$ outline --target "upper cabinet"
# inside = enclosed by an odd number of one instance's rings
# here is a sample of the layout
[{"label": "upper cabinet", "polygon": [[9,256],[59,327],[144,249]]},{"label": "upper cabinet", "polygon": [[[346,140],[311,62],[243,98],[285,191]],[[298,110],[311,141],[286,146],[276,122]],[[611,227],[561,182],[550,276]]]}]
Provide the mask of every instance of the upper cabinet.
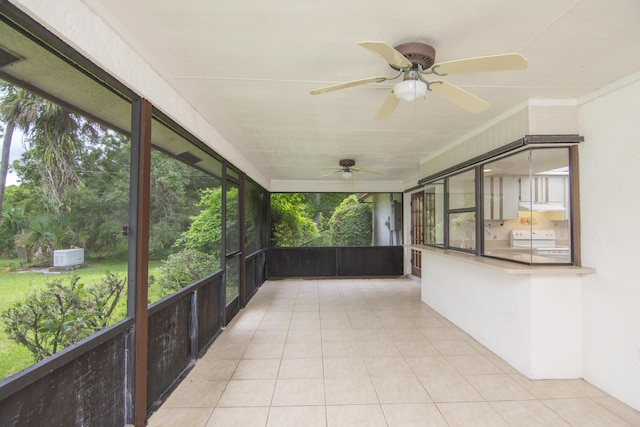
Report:
[{"label": "upper cabinet", "polygon": [[519,208],[525,210],[529,209],[535,211],[560,211],[564,212],[563,218],[568,218],[568,211],[570,207],[569,198],[569,177],[562,175],[543,176],[530,177],[526,176],[519,177]]},{"label": "upper cabinet", "polygon": [[485,177],[484,188],[484,220],[500,220],[517,219],[520,197],[520,181],[518,176],[492,176],[490,177]]}]

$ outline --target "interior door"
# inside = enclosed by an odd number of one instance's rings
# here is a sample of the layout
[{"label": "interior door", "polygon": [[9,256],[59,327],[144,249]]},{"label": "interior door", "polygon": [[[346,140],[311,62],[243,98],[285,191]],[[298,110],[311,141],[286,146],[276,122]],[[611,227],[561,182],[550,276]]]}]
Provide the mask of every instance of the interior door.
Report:
[{"label": "interior door", "polygon": [[[411,243],[415,245],[422,245],[424,242],[424,192],[418,192],[411,195]],[[421,251],[412,249],[411,254],[411,266],[412,274],[418,277],[421,277]]]}]

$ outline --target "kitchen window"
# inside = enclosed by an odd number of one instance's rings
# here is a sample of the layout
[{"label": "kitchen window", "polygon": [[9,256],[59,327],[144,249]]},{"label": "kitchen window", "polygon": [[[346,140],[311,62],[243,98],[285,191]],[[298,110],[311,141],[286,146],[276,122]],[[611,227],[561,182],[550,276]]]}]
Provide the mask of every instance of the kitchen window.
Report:
[{"label": "kitchen window", "polygon": [[518,144],[497,153],[491,153],[420,181],[425,195],[425,244],[433,246],[531,265],[579,265],[579,254],[574,246],[574,237],[577,233],[577,205],[574,201],[577,191],[577,171],[575,165],[577,154],[577,142],[582,138],[572,135],[574,143],[570,144],[563,140],[561,146],[554,143],[539,144],[539,137],[531,137],[536,143],[527,144],[526,138]]}]

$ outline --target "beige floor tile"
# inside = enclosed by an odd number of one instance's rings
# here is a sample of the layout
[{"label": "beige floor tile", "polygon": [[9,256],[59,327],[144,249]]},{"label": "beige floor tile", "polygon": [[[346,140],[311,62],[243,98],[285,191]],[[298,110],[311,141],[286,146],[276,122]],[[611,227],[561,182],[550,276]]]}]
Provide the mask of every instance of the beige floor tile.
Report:
[{"label": "beige floor tile", "polygon": [[284,406],[282,407],[272,407],[268,417],[267,427],[298,427],[302,426],[309,427],[322,427],[326,426],[326,412],[324,406]]},{"label": "beige floor tile", "polygon": [[269,312],[264,315],[262,321],[266,323],[271,322],[288,322],[291,320],[292,316],[292,312]]},{"label": "beige floor tile", "polygon": [[503,373],[497,366],[492,363],[485,357],[482,355],[478,354],[476,355],[458,355],[446,356],[447,359],[461,374],[466,375],[493,374],[498,374]]},{"label": "beige floor tile", "polygon": [[253,359],[276,358],[281,358],[284,351],[285,343],[274,343],[266,342],[264,343],[251,343],[247,348],[243,355],[243,359]]},{"label": "beige floor tile", "polygon": [[322,318],[321,321],[321,330],[325,331],[330,330],[351,330],[351,324],[349,320],[344,318],[332,319],[331,318],[327,319]]},{"label": "beige floor tile", "polygon": [[229,427],[264,427],[266,423],[269,412],[269,407],[252,407],[226,408],[217,407],[213,413],[206,427],[216,427],[220,426]]},{"label": "beige floor tile", "polygon": [[395,344],[398,349],[402,355],[410,357],[415,356],[440,355],[439,351],[428,341],[424,340],[425,341],[396,341]]},{"label": "beige floor tile", "polygon": [[286,330],[276,330],[274,331],[268,330],[264,331],[256,331],[251,342],[254,343],[283,343],[287,340],[288,336]]},{"label": "beige floor tile", "polygon": [[299,304],[297,302],[295,306],[294,307],[294,312],[310,312],[319,313],[319,303],[308,303],[304,302]]},{"label": "beige floor tile", "polygon": [[521,386],[509,376],[505,374],[490,374],[488,375],[472,375],[466,376],[467,381],[488,401],[517,400],[530,400],[536,398]]},{"label": "beige floor tile", "polygon": [[232,376],[239,362],[239,359],[220,359],[204,358],[197,361],[194,367],[188,375],[186,379],[215,380],[229,380]]},{"label": "beige floor tile", "polygon": [[[505,361],[501,358],[494,354],[490,353],[489,354],[483,353],[479,353],[481,354],[500,369],[503,372],[509,374],[519,374],[519,371]],[[471,342],[473,341],[468,341]]]},{"label": "beige floor tile", "polygon": [[510,374],[511,377],[520,385],[527,390],[538,399],[574,398],[579,398],[584,397],[583,393],[570,385],[566,380],[531,380],[520,374]]},{"label": "beige floor tile", "polygon": [[567,427],[570,425],[544,404],[537,400],[530,400],[526,401],[510,401],[490,402],[491,406],[513,427],[536,427],[540,426],[549,427]]},{"label": "beige floor tile", "polygon": [[483,401],[484,399],[472,385],[462,376],[458,375],[453,376],[445,375],[438,375],[427,377],[420,377],[420,380],[434,402],[460,402]]},{"label": "beige floor tile", "polygon": [[270,406],[273,396],[276,380],[230,380],[218,403],[218,407],[231,407],[254,406]]},{"label": "beige floor tile", "polygon": [[323,362],[322,358],[314,358],[286,359],[286,358],[281,361],[278,378],[287,379],[319,378],[323,378]]},{"label": "beige floor tile", "polygon": [[392,340],[388,339],[381,339],[379,340],[374,340],[362,342],[359,343],[360,348],[362,353],[364,357],[399,357],[402,355]]},{"label": "beige floor tile", "polygon": [[383,327],[379,320],[375,319],[363,318],[358,318],[354,319],[350,319],[352,329],[357,330],[355,329],[378,330],[383,329]]},{"label": "beige floor tile", "polygon": [[263,320],[258,327],[256,331],[282,330],[288,330],[290,325],[291,320],[277,320],[271,321]]},{"label": "beige floor tile", "polygon": [[456,340],[460,338],[459,336],[453,328],[441,327],[428,327],[430,328],[419,329],[422,334],[430,341],[445,340]]},{"label": "beige floor tile", "polygon": [[585,427],[600,427],[604,426],[611,427],[628,427],[631,425],[622,418],[600,405],[595,401],[590,398],[582,398],[578,399],[564,399],[542,400],[542,402],[569,423],[574,426]]},{"label": "beige floor tile", "polygon": [[371,376],[374,377],[415,377],[415,375],[408,364],[403,357],[373,357],[371,358],[365,358],[365,362]]},{"label": "beige floor tile", "polygon": [[335,329],[321,330],[322,341],[323,343],[336,342],[352,342],[356,341],[356,339],[353,330],[351,330],[349,325],[349,329]]},{"label": "beige floor tile", "polygon": [[508,423],[504,420],[498,412],[486,402],[456,402],[454,403],[438,403],[436,404],[439,409],[448,423],[450,427],[472,426],[475,427],[508,427]]},{"label": "beige floor tile", "polygon": [[383,339],[392,339],[386,331],[382,329],[378,330],[374,329],[354,329],[354,333],[356,341],[360,343],[372,341],[379,341]]},{"label": "beige floor tile", "polygon": [[427,342],[426,337],[418,330],[412,327],[401,329],[387,328],[387,333],[392,340],[397,343],[402,342]]},{"label": "beige floor tile", "polygon": [[389,427],[448,427],[448,425],[437,408],[433,403],[416,403],[412,404],[383,404],[382,407]]},{"label": "beige floor tile", "polygon": [[355,405],[333,406],[327,406],[327,427],[386,427],[387,424],[380,405]]},{"label": "beige floor tile", "polygon": [[189,380],[185,378],[171,394],[162,407],[215,407],[224,391],[228,381]]},{"label": "beige floor tile", "polygon": [[530,380],[421,301],[419,286],[408,281],[369,280],[290,280],[267,282],[217,339],[164,404],[150,419],[150,426],[262,426],[312,425],[363,426],[484,426],[563,426],[640,426],[640,413],[609,396],[584,380]]},{"label": "beige floor tile", "polygon": [[204,427],[206,424],[213,411],[213,407],[205,408],[174,408],[163,406],[148,419],[148,427]]},{"label": "beige floor tile", "polygon": [[583,397],[603,397],[607,395],[601,390],[583,379],[570,379],[566,380],[569,385],[577,390],[582,393]]},{"label": "beige floor tile", "polygon": [[376,404],[379,402],[373,385],[370,378],[325,378],[325,387],[326,401],[327,405],[371,404]]},{"label": "beige floor tile", "polygon": [[320,319],[314,320],[292,320],[288,330],[307,331],[320,331],[321,327]]},{"label": "beige floor tile", "polygon": [[351,357],[361,357],[362,355],[360,348],[357,342],[323,342],[322,344],[323,358],[340,357],[340,358]]},{"label": "beige floor tile", "polygon": [[272,405],[277,406],[317,405],[325,405],[324,388],[324,383],[323,379],[278,379],[275,389]]},{"label": "beige floor tile", "polygon": [[372,380],[381,403],[420,403],[431,402],[431,399],[420,381],[414,377],[374,377]]},{"label": "beige floor tile", "polygon": [[297,305],[294,309],[291,320],[294,321],[320,321],[320,314],[318,310],[310,311],[296,311]]},{"label": "beige floor tile", "polygon": [[207,352],[204,358],[211,359],[241,359],[246,350],[248,346],[247,344],[219,344],[215,343]]},{"label": "beige floor tile", "polygon": [[322,340],[322,336],[320,330],[289,330],[286,339],[286,343],[320,343]]},{"label": "beige floor tile", "polygon": [[245,380],[250,379],[277,379],[281,360],[280,359],[273,359],[245,359],[241,360],[237,367],[232,379],[236,380],[243,379]]},{"label": "beige floor tile", "polygon": [[640,426],[640,412],[632,408],[618,400],[610,396],[603,397],[596,397],[591,399],[593,400],[613,413],[622,418],[626,421],[631,425],[636,426]]},{"label": "beige floor tile", "polygon": [[417,377],[439,375],[459,375],[459,372],[444,356],[438,355],[428,356],[406,357],[405,359]]},{"label": "beige floor tile", "polygon": [[383,313],[382,315],[378,313],[378,317],[383,327],[388,330],[395,330],[405,328],[410,329],[408,328],[413,328],[413,321],[409,319],[402,318],[398,318],[386,317]]},{"label": "beige floor tile", "polygon": [[432,344],[440,353],[446,356],[451,355],[474,355],[479,354],[478,351],[471,346],[464,340],[439,340],[437,341],[433,341]]},{"label": "beige floor tile", "polygon": [[369,378],[369,372],[363,358],[361,357],[354,358],[327,358],[323,359],[324,369],[324,378]]},{"label": "beige floor tile", "polygon": [[288,342],[285,344],[283,358],[321,358],[323,353],[322,350],[322,346],[320,342],[310,343],[304,343]]}]

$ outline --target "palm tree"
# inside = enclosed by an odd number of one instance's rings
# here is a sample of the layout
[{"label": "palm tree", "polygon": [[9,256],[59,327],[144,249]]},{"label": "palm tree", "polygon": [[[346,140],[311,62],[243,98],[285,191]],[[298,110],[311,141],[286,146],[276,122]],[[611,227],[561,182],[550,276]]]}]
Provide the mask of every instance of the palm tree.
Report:
[{"label": "palm tree", "polygon": [[6,184],[6,180],[8,171],[10,150],[13,133],[15,126],[14,122],[9,122],[6,126],[4,130],[3,143],[2,147],[2,151],[0,159],[0,212],[2,212],[3,206],[4,196]]},{"label": "palm tree", "polygon": [[9,157],[14,129],[17,127],[27,130],[36,117],[36,105],[34,97],[27,91],[19,89],[8,83],[0,80],[0,119],[6,123],[3,140],[2,153],[0,160],[0,211],[2,211],[9,163]]},{"label": "palm tree", "polygon": [[0,119],[23,130],[30,144],[29,148],[23,157],[24,170],[31,169],[40,180],[47,205],[57,215],[63,207],[66,191],[81,182],[78,173],[78,164],[84,151],[85,141],[92,143],[98,141],[101,129],[97,124],[89,122],[80,116],[61,106],[37,96],[26,90],[6,83],[0,83],[0,94],[4,95],[0,101]]}]

